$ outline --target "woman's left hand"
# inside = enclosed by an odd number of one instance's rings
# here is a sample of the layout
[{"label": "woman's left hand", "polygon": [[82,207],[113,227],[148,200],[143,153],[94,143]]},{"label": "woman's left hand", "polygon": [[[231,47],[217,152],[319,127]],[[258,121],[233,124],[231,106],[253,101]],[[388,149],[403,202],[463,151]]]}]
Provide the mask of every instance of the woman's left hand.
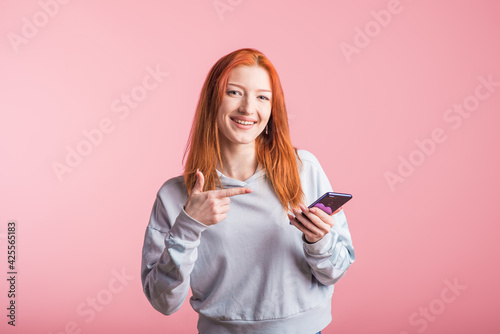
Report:
[{"label": "woman's left hand", "polygon": [[307,242],[314,243],[320,240],[328,233],[329,233],[334,224],[334,220],[332,216],[342,210],[342,206],[331,215],[329,215],[322,210],[314,207],[310,209],[306,208],[303,204],[299,205],[302,212],[310,219],[308,219],[302,215],[301,211],[295,209],[293,210],[295,217],[289,214],[288,215],[291,223],[301,231],[302,231]]}]

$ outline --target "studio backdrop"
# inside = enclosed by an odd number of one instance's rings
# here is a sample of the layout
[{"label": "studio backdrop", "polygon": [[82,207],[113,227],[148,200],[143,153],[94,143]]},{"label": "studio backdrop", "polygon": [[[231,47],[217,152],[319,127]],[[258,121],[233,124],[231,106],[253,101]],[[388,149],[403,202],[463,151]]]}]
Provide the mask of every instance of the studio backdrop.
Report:
[{"label": "studio backdrop", "polygon": [[332,302],[332,322],[322,334],[341,333],[491,333],[500,331],[497,316],[499,293],[496,271],[500,214],[498,209],[500,122],[500,4],[495,1],[436,1],[412,0],[330,1],[199,0],[191,1],[136,1],[2,0],[0,4],[0,297],[1,333],[155,333],[196,334],[197,316],[187,298],[180,310],[167,317],[152,308],[142,291],[140,274],[142,243],[157,191],[166,180],[184,173],[182,160],[202,85],[212,65],[221,57],[239,48],[254,48],[264,53],[277,68],[284,91],[293,146],[310,151],[318,158],[335,191],[353,193],[353,198],[344,208],[356,252],[356,260],[336,287]]}]

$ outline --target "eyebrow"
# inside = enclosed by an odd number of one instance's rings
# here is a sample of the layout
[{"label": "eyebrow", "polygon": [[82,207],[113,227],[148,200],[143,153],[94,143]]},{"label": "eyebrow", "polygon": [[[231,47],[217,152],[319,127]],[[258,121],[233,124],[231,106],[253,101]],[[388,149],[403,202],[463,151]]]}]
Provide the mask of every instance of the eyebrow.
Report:
[{"label": "eyebrow", "polygon": [[[228,83],[228,85],[229,85],[238,86],[236,87],[244,88],[244,86],[237,84],[232,83]],[[270,90],[260,89],[256,90],[258,91],[262,91],[272,93]]]}]

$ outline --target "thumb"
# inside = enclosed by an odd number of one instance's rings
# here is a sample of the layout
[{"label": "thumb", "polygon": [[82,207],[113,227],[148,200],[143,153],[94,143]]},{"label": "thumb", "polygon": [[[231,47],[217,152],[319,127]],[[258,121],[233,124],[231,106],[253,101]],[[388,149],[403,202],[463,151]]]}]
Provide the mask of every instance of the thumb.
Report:
[{"label": "thumb", "polygon": [[202,172],[197,169],[196,174],[197,178],[194,186],[193,187],[192,192],[196,194],[199,193],[203,192],[204,181],[204,177]]}]

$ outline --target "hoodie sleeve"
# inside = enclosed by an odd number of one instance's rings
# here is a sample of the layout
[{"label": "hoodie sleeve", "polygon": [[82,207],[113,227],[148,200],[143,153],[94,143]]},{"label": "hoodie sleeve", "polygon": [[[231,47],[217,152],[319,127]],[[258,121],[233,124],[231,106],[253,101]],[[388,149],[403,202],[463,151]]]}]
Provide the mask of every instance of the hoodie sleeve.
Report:
[{"label": "hoodie sleeve", "polygon": [[186,298],[189,290],[191,273],[198,255],[197,248],[200,243],[201,232],[208,227],[192,218],[182,208],[173,225],[159,191],[153,206],[149,224],[146,229],[142,253],[141,276],[144,293],[153,307],[160,312],[166,315],[170,315],[178,310]]},{"label": "hoodie sleeve", "polygon": [[[303,235],[303,248],[306,260],[311,268],[313,274],[317,280],[325,285],[333,285],[344,275],[346,271],[355,259],[355,255],[353,245],[344,210],[342,209],[336,214],[332,216],[335,223],[329,233],[324,236],[321,240],[311,244],[306,242]],[[308,155],[311,164],[309,174],[309,186],[314,188],[313,194],[315,194],[314,200],[329,191],[333,191],[330,183],[318,160],[312,154]]]}]

